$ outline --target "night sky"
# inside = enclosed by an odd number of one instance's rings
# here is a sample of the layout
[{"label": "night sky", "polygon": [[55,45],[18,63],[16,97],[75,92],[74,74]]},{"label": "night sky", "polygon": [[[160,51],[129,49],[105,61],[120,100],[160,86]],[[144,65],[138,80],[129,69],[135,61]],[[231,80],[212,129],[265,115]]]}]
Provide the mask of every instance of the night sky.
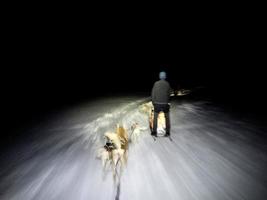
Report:
[{"label": "night sky", "polygon": [[27,124],[32,124],[39,120],[48,113],[82,102],[93,100],[100,96],[115,95],[133,95],[141,92],[149,97],[153,84],[158,78],[159,70],[165,70],[172,87],[193,88],[199,86],[203,86],[208,89],[208,94],[234,107],[238,107],[242,110],[250,109],[263,112],[265,108],[265,91],[266,79],[263,67],[267,65],[261,48],[262,44],[260,32],[255,26],[253,31],[247,31],[247,24],[242,24],[237,26],[233,23],[229,25],[222,24],[205,25],[200,23],[188,29],[184,29],[179,32],[173,32],[178,27],[172,26],[146,31],[130,27],[121,32],[114,27],[115,32],[94,28],[87,30],[76,27],[75,31],[69,29],[69,26],[55,23],[51,26],[37,23],[34,29],[32,25],[18,22],[7,34],[7,44],[3,55],[5,59],[2,76],[2,96],[4,111],[2,112],[5,117],[4,125],[9,132]]}]

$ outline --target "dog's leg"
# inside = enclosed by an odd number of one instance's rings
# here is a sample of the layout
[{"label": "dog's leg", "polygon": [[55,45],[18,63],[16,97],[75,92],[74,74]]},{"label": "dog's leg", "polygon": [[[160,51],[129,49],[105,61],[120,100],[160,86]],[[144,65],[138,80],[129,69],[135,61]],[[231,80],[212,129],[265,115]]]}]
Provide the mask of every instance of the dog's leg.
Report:
[{"label": "dog's leg", "polygon": [[108,172],[108,167],[111,166],[110,159],[111,159],[111,155],[110,155],[111,153],[105,150],[105,152],[103,152],[102,157],[102,164],[103,174],[102,178],[104,181],[106,177]]},{"label": "dog's leg", "polygon": [[124,168],[127,164],[128,158],[128,150],[124,150],[123,157],[123,166]]},{"label": "dog's leg", "polygon": [[101,154],[103,155],[101,155],[102,167],[105,167],[106,163],[106,161],[108,158],[108,154],[106,153],[109,153],[105,151],[107,150],[103,150]]},{"label": "dog's leg", "polygon": [[102,164],[103,164],[104,171],[105,170],[107,169],[107,166],[110,160],[110,155],[109,154],[111,153],[107,152],[107,154],[106,154]]},{"label": "dog's leg", "polygon": [[113,150],[112,153],[112,165],[113,179],[113,180],[116,185],[117,179],[116,180],[117,175],[117,171],[116,167],[117,169],[118,156],[118,152],[117,150]]},{"label": "dog's leg", "polygon": [[117,179],[116,179],[119,185],[121,177],[123,169],[123,157],[120,155],[117,161],[116,166],[116,175]]}]

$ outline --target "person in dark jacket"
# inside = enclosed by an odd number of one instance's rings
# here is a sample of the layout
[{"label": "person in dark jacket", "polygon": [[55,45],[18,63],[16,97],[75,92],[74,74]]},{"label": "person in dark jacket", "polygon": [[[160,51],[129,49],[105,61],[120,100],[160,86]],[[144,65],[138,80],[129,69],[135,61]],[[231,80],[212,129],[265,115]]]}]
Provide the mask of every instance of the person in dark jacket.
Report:
[{"label": "person in dark jacket", "polygon": [[170,120],[169,111],[170,107],[169,105],[169,101],[171,90],[171,89],[170,85],[168,81],[166,81],[166,73],[163,71],[159,73],[159,76],[160,80],[155,82],[153,87],[152,90],[152,101],[154,108],[154,115],[153,124],[152,135],[157,136],[157,128],[158,116],[159,112],[163,111],[165,116],[166,127],[166,131],[165,136],[170,136]]}]

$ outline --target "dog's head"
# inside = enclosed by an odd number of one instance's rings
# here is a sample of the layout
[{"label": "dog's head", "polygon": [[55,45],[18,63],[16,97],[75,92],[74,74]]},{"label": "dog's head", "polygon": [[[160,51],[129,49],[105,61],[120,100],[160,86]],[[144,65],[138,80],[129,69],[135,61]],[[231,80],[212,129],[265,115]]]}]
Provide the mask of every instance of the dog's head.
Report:
[{"label": "dog's head", "polygon": [[104,135],[106,139],[110,140],[110,141],[114,139],[115,137],[115,133],[110,132],[106,132]]},{"label": "dog's head", "polygon": [[109,141],[115,145],[117,149],[118,148],[121,148],[121,143],[119,138],[117,134],[112,132],[106,132],[104,135],[107,139]]}]

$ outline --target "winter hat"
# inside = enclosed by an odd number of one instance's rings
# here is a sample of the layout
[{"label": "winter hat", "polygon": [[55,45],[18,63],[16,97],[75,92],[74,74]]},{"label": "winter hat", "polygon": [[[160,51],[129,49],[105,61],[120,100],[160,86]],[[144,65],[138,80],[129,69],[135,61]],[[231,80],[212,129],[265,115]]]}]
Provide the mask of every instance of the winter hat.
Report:
[{"label": "winter hat", "polygon": [[159,73],[159,77],[162,81],[162,79],[166,79],[166,72],[162,71]]}]

